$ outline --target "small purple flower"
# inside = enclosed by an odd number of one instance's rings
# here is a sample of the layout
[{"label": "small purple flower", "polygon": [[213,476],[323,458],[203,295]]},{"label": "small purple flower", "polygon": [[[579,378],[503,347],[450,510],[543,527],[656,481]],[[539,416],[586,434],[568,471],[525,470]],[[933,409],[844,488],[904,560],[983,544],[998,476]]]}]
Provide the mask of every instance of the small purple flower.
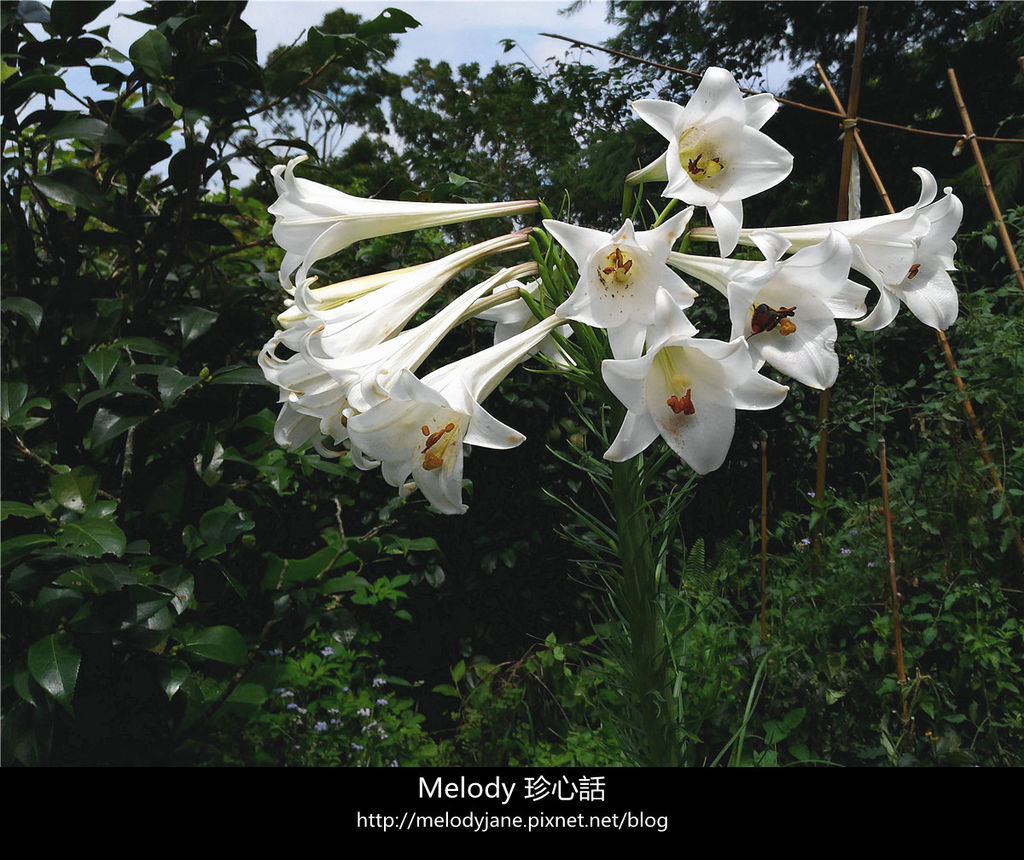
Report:
[{"label": "small purple flower", "polygon": [[357,715],[365,717],[369,717],[371,714],[370,708],[366,707],[365,708],[361,708],[357,710]]},{"label": "small purple flower", "polygon": [[301,708],[297,708],[297,713],[303,715],[307,713],[307,708],[303,708],[299,707]]},{"label": "small purple flower", "polygon": [[871,568],[875,567],[875,563],[871,561],[870,560],[867,564],[867,567]]},{"label": "small purple flower", "polygon": [[382,686],[386,684],[386,679],[382,677],[377,677],[373,679],[372,684],[374,687],[378,687]]},{"label": "small purple flower", "polygon": [[347,686],[345,686],[342,688],[343,692],[349,692],[350,690],[351,689]]},{"label": "small purple flower", "polygon": [[390,765],[390,767],[399,767],[399,764],[397,760],[393,760]]},{"label": "small purple flower", "polygon": [[298,705],[296,703],[292,702],[287,704],[286,708],[290,710],[298,709]]},{"label": "small purple flower", "polygon": [[801,539],[800,543],[804,546],[808,546],[811,544],[811,540],[809,538],[805,537],[806,538]]},{"label": "small purple flower", "polygon": [[857,529],[851,529],[850,528],[849,533],[851,536],[855,536],[859,534]]},{"label": "small purple flower", "polygon": [[363,750],[366,748],[363,746],[352,742],[351,747],[356,750]]},{"label": "small purple flower", "polygon": [[376,700],[378,705],[382,705],[383,706],[388,704],[388,700],[385,698],[380,698]]},{"label": "small purple flower", "polygon": [[807,496],[812,499],[816,499],[816,495],[814,491],[807,491]]},{"label": "small purple flower", "polygon": [[295,697],[295,693],[291,691],[281,688],[277,689],[281,690],[280,695],[283,698]]},{"label": "small purple flower", "polygon": [[334,649],[330,646],[326,646],[320,650],[321,655],[326,657],[334,655]]},{"label": "small purple flower", "polygon": [[314,729],[319,732],[323,732],[327,730],[328,727],[326,721],[319,721],[314,724]]},{"label": "small purple flower", "polygon": [[853,551],[848,548],[844,547],[840,549],[840,553],[844,555],[849,555]]}]

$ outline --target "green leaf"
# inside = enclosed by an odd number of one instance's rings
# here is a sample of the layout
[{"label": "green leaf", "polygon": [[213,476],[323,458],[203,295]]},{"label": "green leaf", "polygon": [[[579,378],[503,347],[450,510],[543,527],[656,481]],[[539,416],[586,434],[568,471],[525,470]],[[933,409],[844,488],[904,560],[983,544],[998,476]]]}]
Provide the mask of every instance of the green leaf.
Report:
[{"label": "green leaf", "polygon": [[145,420],[145,416],[120,416],[104,408],[100,408],[97,412],[89,437],[94,448],[98,447],[114,439],[132,427],[141,423]]},{"label": "green leaf", "polygon": [[150,338],[140,337],[130,337],[118,340],[114,345],[116,347],[124,347],[136,352],[161,357],[176,357],[176,351]]},{"label": "green leaf", "polygon": [[160,678],[160,683],[162,688],[169,699],[172,699],[188,678],[190,674],[187,664],[178,661],[163,668],[163,673]]},{"label": "green leaf", "polygon": [[63,530],[57,537],[57,545],[86,557],[98,557],[109,553],[119,557],[123,554],[127,543],[125,534],[116,524],[107,520],[83,519],[77,522],[66,523]]},{"label": "green leaf", "polygon": [[42,516],[42,512],[33,506],[21,502],[13,501],[0,501],[0,523],[9,517],[32,518]]},{"label": "green leaf", "polygon": [[54,0],[50,7],[50,31],[57,35],[68,36],[78,36],[86,25],[94,20],[106,9],[113,5],[113,0],[86,2],[86,0]]},{"label": "green leaf", "polygon": [[84,169],[65,167],[56,170],[49,174],[30,178],[30,183],[46,196],[58,202],[88,210],[95,210],[104,203],[104,195],[93,175]]},{"label": "green leaf", "polygon": [[356,33],[361,39],[384,34],[400,34],[421,26],[420,22],[407,13],[397,8],[387,7],[376,18],[362,23],[357,27]]},{"label": "green leaf", "polygon": [[92,374],[101,387],[106,386],[108,379],[120,360],[121,354],[120,350],[102,347],[94,351],[86,354],[83,358],[83,363]]},{"label": "green leaf", "polygon": [[172,58],[170,46],[166,38],[159,30],[154,29],[147,32],[129,47],[129,56],[135,66],[152,80],[159,80],[170,74],[172,66]]},{"label": "green leaf", "polygon": [[178,317],[182,334],[183,345],[187,345],[208,331],[219,316],[216,312],[199,307],[189,307],[181,310]]},{"label": "green leaf", "polygon": [[240,365],[233,365],[214,371],[209,380],[210,384],[257,385],[277,388],[269,382],[261,371],[255,367]]},{"label": "green leaf", "polygon": [[81,115],[71,115],[58,123],[46,132],[46,137],[52,140],[74,139],[126,146],[127,142],[122,135],[105,122],[97,118]]},{"label": "green leaf", "polygon": [[51,497],[66,508],[81,514],[95,501],[99,486],[99,476],[93,469],[83,466],[79,466],[66,473],[57,474],[50,477],[49,488]]},{"label": "green leaf", "polygon": [[33,300],[23,297],[9,297],[0,300],[0,310],[12,312],[26,319],[34,332],[38,332],[43,316],[43,308]]},{"label": "green leaf", "polygon": [[33,679],[59,703],[70,712],[81,661],[81,655],[71,644],[66,634],[54,633],[34,643],[28,650],[28,666]]},{"label": "green leaf", "polygon": [[247,647],[241,633],[229,626],[222,625],[207,628],[187,637],[182,642],[183,648],[189,653],[197,657],[235,665],[243,665],[247,659]]}]

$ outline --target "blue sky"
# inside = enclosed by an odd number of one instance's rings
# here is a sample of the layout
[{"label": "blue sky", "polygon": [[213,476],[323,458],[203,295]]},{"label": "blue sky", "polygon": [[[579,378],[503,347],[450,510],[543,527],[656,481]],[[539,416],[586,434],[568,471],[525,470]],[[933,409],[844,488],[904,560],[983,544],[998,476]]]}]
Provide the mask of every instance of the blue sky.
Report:
[{"label": "blue sky", "polygon": [[[419,20],[422,26],[400,37],[400,48],[394,64],[395,71],[409,70],[416,58],[425,57],[435,62],[445,60],[454,65],[476,61],[486,68],[504,56],[499,40],[514,38],[531,60],[541,65],[548,56],[567,52],[568,44],[538,36],[539,32],[554,32],[596,43],[613,34],[613,28],[604,22],[605,8],[604,0],[590,0],[573,16],[560,16],[559,11],[568,5],[569,0],[395,0],[386,3],[375,0],[353,0],[343,3],[332,0],[250,0],[242,18],[256,30],[261,61],[276,46],[293,42],[307,27],[318,25],[326,13],[341,7],[371,19],[390,6],[400,8]],[[135,0],[120,0],[95,23],[111,23],[111,39],[122,51],[144,32],[144,27],[119,15],[135,11],[144,4]],[[525,60],[522,52],[517,50],[511,59]]]}]

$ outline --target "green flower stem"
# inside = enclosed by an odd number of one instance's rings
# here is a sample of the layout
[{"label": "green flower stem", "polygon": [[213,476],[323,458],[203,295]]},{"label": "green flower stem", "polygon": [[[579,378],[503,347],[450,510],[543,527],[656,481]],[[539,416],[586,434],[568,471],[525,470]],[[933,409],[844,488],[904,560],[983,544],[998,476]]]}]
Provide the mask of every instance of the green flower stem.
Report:
[{"label": "green flower stem", "polygon": [[676,710],[669,677],[668,656],[664,627],[659,610],[656,559],[652,544],[652,524],[641,481],[642,456],[612,464],[612,491],[618,541],[617,548],[623,571],[616,596],[628,630],[629,644],[627,683],[632,689],[632,705],[638,712],[634,725],[639,737],[638,750],[647,765],[676,766],[680,764],[680,748],[676,740]]}]

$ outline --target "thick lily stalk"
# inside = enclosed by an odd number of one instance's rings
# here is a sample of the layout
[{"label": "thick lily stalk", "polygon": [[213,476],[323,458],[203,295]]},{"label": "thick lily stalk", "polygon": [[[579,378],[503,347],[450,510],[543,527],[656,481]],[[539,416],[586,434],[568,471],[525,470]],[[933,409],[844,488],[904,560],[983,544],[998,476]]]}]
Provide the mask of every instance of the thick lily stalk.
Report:
[{"label": "thick lily stalk", "polygon": [[655,554],[652,547],[653,524],[641,483],[642,457],[638,456],[612,464],[612,490],[621,578],[616,589],[619,607],[628,630],[629,650],[627,667],[629,690],[633,698],[632,705],[639,713],[640,750],[644,765],[661,766],[678,766],[682,760],[682,751],[677,738],[677,709],[670,678],[668,646],[658,602],[658,584]]},{"label": "thick lily stalk", "polygon": [[303,283],[312,265],[358,241],[379,236],[480,219],[523,213],[537,209],[537,201],[525,200],[484,204],[439,204],[359,198],[322,184],[294,176],[294,169],[308,156],[298,156],[284,165],[277,165],[271,170],[279,197],[267,210],[275,217],[274,238],[286,252],[280,272],[281,284],[287,287]]}]

